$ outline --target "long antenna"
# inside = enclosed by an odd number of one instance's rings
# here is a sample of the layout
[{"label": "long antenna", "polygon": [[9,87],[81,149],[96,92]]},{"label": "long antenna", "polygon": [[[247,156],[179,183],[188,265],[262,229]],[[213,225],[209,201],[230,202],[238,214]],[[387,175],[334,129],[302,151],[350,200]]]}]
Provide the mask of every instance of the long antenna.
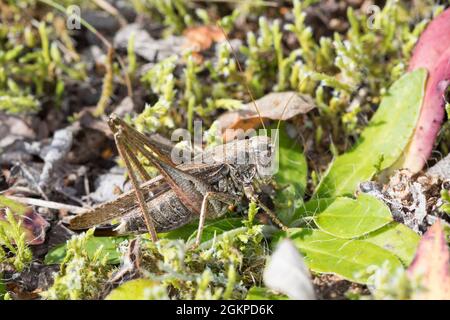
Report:
[{"label": "long antenna", "polygon": [[[223,34],[230,48],[239,70],[243,75],[245,73],[244,72],[238,59],[234,49],[225,31],[220,24],[220,20],[219,22],[218,20],[217,25],[219,27]],[[266,128],[259,109],[251,91],[251,90],[248,85],[246,80],[245,79],[244,84],[248,93],[251,98],[252,102],[257,113],[264,130],[267,132]],[[289,104],[294,97],[297,93],[298,92],[294,92],[289,98],[286,103],[284,107],[277,125],[276,132],[275,141],[277,141],[279,133],[279,129],[281,124],[281,120],[283,117],[286,111]],[[299,88],[303,82],[306,79],[302,79],[299,85]]]},{"label": "long antenna", "polygon": [[294,91],[287,101],[282,112],[279,120],[278,121],[276,131],[276,136],[275,141],[277,141],[278,137],[279,130],[281,123],[283,117],[285,112],[286,111],[289,104],[293,98],[297,93],[295,92]]},{"label": "long antenna", "polygon": [[225,31],[220,24],[220,20],[219,22],[218,20],[217,25],[219,27],[223,34],[231,50],[233,56],[237,64],[239,70],[243,75],[244,73],[244,85],[251,99],[255,109],[259,117],[261,123],[265,131],[266,129],[263,119],[262,121],[262,119],[261,114],[253,95],[247,83],[243,69],[238,59],[234,49]]}]

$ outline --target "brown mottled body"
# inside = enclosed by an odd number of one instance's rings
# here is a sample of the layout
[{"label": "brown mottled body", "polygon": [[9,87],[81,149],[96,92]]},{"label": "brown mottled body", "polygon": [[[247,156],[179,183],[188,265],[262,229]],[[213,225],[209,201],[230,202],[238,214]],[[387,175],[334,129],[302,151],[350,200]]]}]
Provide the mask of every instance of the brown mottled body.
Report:
[{"label": "brown mottled body", "polygon": [[[119,196],[115,200],[103,203],[87,211],[72,218],[70,222],[70,228],[74,230],[79,230],[84,229],[105,223],[116,218],[121,218],[121,223],[116,230],[118,234],[141,233],[146,232],[146,227],[136,199],[135,192],[131,190]],[[178,228],[198,218],[198,214],[192,212],[182,203],[161,175],[160,175],[141,185],[142,190],[151,215],[154,219],[155,227],[157,232],[167,232]],[[227,178],[229,170],[225,164],[216,164],[214,165],[180,165],[179,168],[196,176],[202,177],[210,182],[214,190],[221,191],[220,181]]]},{"label": "brown mottled body", "polygon": [[[84,229],[108,222],[119,217],[122,223],[113,231],[119,234],[142,233],[148,231],[156,242],[158,232],[166,232],[187,224],[196,218],[200,218],[197,244],[200,239],[204,219],[221,217],[226,211],[229,205],[238,203],[244,196],[260,205],[279,226],[283,226],[273,213],[260,202],[254,192],[253,185],[257,180],[270,178],[272,161],[274,153],[270,138],[263,136],[257,136],[244,140],[235,141],[208,149],[194,158],[193,162],[176,166],[167,152],[157,146],[156,142],[147,138],[115,116],[111,116],[109,125],[114,133],[120,155],[124,158],[135,190],[119,196],[116,200],[99,205],[72,218],[70,222],[70,228],[76,230]],[[150,161],[162,175],[151,179],[139,163],[134,152],[139,152]],[[134,166],[145,183],[139,184],[133,168]]]}]

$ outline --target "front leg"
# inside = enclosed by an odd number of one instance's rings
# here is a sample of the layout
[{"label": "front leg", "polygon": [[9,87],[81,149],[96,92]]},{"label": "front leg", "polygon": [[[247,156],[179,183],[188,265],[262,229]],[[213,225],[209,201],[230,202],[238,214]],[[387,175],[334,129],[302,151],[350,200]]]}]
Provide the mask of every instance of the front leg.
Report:
[{"label": "front leg", "polygon": [[268,214],[271,219],[281,230],[286,231],[288,230],[288,227],[282,223],[272,210],[269,209],[263,202],[259,200],[259,198],[256,194],[252,186],[245,186],[244,188],[244,192],[247,198],[252,201],[254,202]]}]

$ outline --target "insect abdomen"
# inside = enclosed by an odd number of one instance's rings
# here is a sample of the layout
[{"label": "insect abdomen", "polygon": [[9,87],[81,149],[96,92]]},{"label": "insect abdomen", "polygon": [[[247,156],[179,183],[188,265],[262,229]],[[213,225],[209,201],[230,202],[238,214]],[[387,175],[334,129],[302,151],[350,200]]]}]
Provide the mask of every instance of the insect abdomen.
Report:
[{"label": "insect abdomen", "polygon": [[[185,225],[194,220],[197,216],[187,209],[178,198],[173,191],[170,190],[157,198],[147,203],[150,215],[153,219],[156,231],[157,233],[170,231]],[[122,222],[116,230],[119,234],[142,233],[148,232],[143,218],[139,210],[134,210],[122,218]]]}]

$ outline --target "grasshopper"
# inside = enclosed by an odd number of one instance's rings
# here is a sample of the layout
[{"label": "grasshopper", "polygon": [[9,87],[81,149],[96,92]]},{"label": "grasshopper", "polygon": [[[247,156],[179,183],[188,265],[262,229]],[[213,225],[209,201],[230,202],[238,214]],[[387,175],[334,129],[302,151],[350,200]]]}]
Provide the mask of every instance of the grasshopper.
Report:
[{"label": "grasshopper", "polygon": [[[108,123],[112,131],[119,154],[124,161],[134,190],[123,194],[113,201],[101,204],[87,211],[73,217],[69,223],[69,227],[74,230],[90,228],[117,218],[121,218],[121,222],[114,230],[116,234],[149,233],[153,241],[158,241],[157,233],[176,229],[198,218],[199,222],[195,245],[200,243],[205,220],[221,217],[226,213],[229,206],[239,203],[243,197],[255,202],[267,213],[276,225],[283,229],[286,228],[272,211],[258,198],[254,186],[271,178],[269,167],[273,163],[275,155],[274,145],[268,136],[254,136],[249,139],[234,141],[208,149],[200,155],[204,161],[177,165],[172,161],[168,150],[160,145],[156,140],[150,139],[130,126],[114,114],[109,117]],[[159,170],[160,175],[152,179],[138,160],[137,151]],[[143,182],[138,182],[138,174]],[[193,160],[198,160],[198,156]]]}]

